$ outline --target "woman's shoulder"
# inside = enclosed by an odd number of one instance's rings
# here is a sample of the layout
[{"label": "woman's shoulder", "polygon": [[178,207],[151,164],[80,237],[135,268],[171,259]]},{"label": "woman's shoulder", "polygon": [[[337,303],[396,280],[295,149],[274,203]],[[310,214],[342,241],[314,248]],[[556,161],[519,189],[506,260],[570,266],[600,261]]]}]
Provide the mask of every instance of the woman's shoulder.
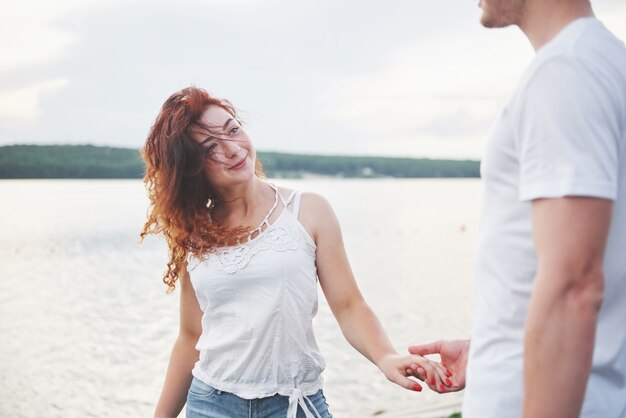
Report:
[{"label": "woman's shoulder", "polygon": [[316,231],[321,227],[323,227],[328,224],[329,220],[336,219],[335,214],[329,201],[321,194],[309,192],[304,192],[301,197],[300,212],[299,218],[304,224],[309,226],[311,231]]},{"label": "woman's shoulder", "polygon": [[281,186],[277,186],[277,190],[285,200],[293,196],[294,198],[299,192],[300,196],[300,209],[309,212],[317,213],[318,215],[329,210],[332,210],[331,206],[327,199],[322,195],[314,192],[302,191],[298,189],[290,188]]},{"label": "woman's shoulder", "polygon": [[303,205],[314,206],[318,208],[330,208],[330,204],[326,198],[322,195],[317,193],[311,192],[301,192],[301,200]]},{"label": "woman's shoulder", "polygon": [[299,189],[274,184],[279,194],[285,199],[294,197],[298,194],[300,194],[302,200],[312,201],[317,202],[315,201],[325,200],[323,196],[317,193],[303,191]]}]

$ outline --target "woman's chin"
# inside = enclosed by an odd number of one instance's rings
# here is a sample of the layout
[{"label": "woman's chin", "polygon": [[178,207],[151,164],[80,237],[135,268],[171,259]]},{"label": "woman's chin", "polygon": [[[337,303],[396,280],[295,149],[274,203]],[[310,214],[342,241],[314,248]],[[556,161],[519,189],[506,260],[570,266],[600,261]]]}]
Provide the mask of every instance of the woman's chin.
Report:
[{"label": "woman's chin", "polygon": [[253,180],[255,176],[254,171],[251,165],[247,162],[245,167],[240,168],[237,170],[231,170],[227,171],[227,176],[231,179],[233,183],[237,183],[238,184],[248,182]]}]

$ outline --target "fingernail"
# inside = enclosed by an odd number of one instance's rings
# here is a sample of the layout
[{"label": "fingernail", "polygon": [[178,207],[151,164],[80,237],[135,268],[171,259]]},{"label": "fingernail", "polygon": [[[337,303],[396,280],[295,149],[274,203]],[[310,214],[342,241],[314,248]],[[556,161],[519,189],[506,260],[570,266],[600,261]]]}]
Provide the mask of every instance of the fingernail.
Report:
[{"label": "fingernail", "polygon": [[439,389],[441,393],[442,392],[446,390],[445,389],[443,385],[440,385]]},{"label": "fingernail", "polygon": [[415,391],[421,392],[422,390],[422,389],[421,385],[417,384],[414,384],[412,388]]},{"label": "fingernail", "polygon": [[451,383],[450,379],[446,379],[445,381],[446,385],[450,386],[451,384]]},{"label": "fingernail", "polygon": [[446,374],[448,377],[452,376],[452,373],[448,370],[446,368]]},{"label": "fingernail", "polygon": [[430,382],[431,385],[435,385],[435,378],[433,377],[431,377]]}]

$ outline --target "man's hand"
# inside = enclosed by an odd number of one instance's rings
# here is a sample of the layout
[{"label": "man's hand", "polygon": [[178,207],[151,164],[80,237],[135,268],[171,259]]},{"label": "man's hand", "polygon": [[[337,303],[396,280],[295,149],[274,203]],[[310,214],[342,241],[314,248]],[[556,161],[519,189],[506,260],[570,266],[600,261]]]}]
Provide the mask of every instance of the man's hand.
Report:
[{"label": "man's hand", "polygon": [[440,340],[429,344],[417,345],[409,347],[409,352],[415,354],[423,356],[433,354],[439,354],[441,358],[441,364],[449,371],[451,384],[443,387],[444,391],[439,388],[431,388],[441,393],[454,392],[464,389],[467,363],[470,344],[470,340]]}]

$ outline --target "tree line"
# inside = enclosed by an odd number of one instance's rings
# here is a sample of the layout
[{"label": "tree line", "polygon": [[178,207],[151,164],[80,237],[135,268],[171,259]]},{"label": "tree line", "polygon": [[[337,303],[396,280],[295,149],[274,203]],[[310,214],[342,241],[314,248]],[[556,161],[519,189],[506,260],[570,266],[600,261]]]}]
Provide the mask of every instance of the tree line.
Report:
[{"label": "tree line", "polygon": [[[113,179],[142,178],[144,171],[144,164],[137,149],[119,148],[88,145],[12,145],[0,147],[0,178],[6,179],[31,178],[82,178],[86,179],[107,178]],[[277,178],[283,177],[300,178],[309,175],[317,175],[353,178],[357,177],[366,178],[384,177],[407,178],[420,178],[479,177],[479,162],[470,160],[445,160],[380,157],[306,155],[271,152],[257,152],[268,177]]]}]

